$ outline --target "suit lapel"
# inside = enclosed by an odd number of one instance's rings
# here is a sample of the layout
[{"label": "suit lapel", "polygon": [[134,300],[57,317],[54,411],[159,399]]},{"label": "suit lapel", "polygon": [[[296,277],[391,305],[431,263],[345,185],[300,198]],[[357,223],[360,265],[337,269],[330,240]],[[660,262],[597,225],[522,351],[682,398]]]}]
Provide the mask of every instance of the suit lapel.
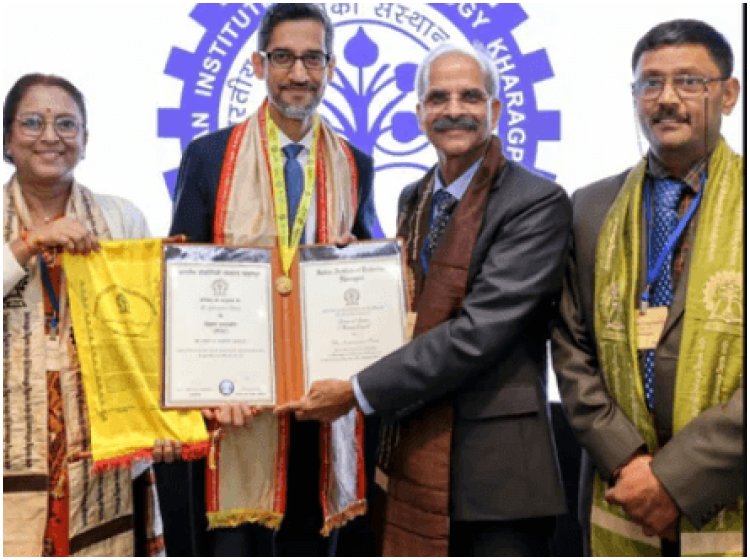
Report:
[{"label": "suit lapel", "polygon": [[399,215],[397,231],[397,235],[406,240],[407,260],[407,265],[410,271],[413,282],[410,289],[410,305],[414,304],[421,293],[424,281],[424,272],[420,257],[421,250],[430,226],[430,217],[428,211],[431,206],[432,190],[434,173],[434,169],[429,172],[416,184],[399,209]]},{"label": "suit lapel", "polygon": [[[678,282],[674,289],[672,305],[671,304],[662,335],[662,339],[666,338],[682,317],[685,311],[687,288],[692,252],[689,251],[683,264],[683,271],[679,276]],[[689,233],[692,237],[695,229],[691,227]],[[692,239],[688,242],[692,244]]]}]

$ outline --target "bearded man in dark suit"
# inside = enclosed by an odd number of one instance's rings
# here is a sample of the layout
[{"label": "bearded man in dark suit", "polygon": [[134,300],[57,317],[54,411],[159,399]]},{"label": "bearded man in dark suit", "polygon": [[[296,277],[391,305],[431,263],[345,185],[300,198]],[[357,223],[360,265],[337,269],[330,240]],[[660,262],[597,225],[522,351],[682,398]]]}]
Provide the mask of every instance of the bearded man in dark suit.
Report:
[{"label": "bearded man in dark suit", "polygon": [[[258,32],[258,49],[251,58],[255,75],[264,81],[269,95],[259,110],[244,122],[194,140],[184,152],[178,176],[171,232],[188,235],[189,241],[227,245],[288,246],[293,252],[299,243],[332,243],[355,238],[370,239],[376,223],[372,189],[373,160],[336,135],[318,116],[317,108],[334,71],[333,26],[325,11],[314,4],[275,4],[265,13]],[[319,466],[322,459],[318,424],[273,417],[269,411],[253,421],[258,411],[243,403],[204,411],[208,419],[223,425],[221,449],[235,448],[246,460],[207,470],[207,476],[220,476],[220,483],[206,485],[210,489],[222,486],[207,502],[219,504],[207,513],[212,530],[208,554],[218,556],[323,556],[335,551],[336,540],[321,537],[321,529],[330,522],[322,514]],[[358,513],[340,514],[346,521],[364,510],[363,503],[350,504]],[[277,282],[289,279],[287,275],[276,279],[278,291],[293,289]],[[288,445],[288,454],[275,451]],[[251,463],[265,465],[253,470]],[[275,534],[258,523],[277,530]],[[279,506],[278,495],[286,496]],[[239,500],[246,493],[251,499]]]}]

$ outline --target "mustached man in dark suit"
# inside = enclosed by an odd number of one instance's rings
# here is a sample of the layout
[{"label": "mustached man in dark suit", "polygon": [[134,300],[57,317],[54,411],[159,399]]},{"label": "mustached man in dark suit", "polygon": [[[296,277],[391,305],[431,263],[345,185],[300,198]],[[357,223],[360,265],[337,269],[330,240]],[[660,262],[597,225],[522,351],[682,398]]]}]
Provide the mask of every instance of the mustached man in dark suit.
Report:
[{"label": "mustached man in dark suit", "polygon": [[554,529],[554,516],[565,510],[546,400],[546,344],[548,324],[560,288],[571,215],[568,197],[559,186],[504,158],[499,139],[493,135],[501,110],[496,69],[486,55],[446,44],[430,53],[419,69],[416,83],[419,100],[417,113],[421,126],[438,155],[438,165],[402,192],[399,202],[398,234],[407,241],[409,294],[416,320],[413,341],[345,381],[325,380],[313,385],[305,398],[291,406],[299,418],[330,421],[354,406],[391,422],[381,433],[378,481],[386,493],[382,544],[384,555],[548,555],[548,540]]}]

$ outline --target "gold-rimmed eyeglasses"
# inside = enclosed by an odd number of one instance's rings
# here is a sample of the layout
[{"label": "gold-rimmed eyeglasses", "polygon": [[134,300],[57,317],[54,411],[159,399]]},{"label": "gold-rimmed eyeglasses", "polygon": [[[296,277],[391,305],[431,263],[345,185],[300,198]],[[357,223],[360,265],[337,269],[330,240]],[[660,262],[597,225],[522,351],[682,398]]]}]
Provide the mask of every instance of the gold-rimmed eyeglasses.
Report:
[{"label": "gold-rimmed eyeglasses", "polygon": [[75,117],[68,115],[57,115],[50,121],[46,120],[45,117],[37,113],[27,113],[20,115],[16,118],[24,135],[33,138],[39,137],[43,132],[47,125],[51,124],[56,134],[63,138],[72,138],[77,135],[81,127],[81,125]]}]

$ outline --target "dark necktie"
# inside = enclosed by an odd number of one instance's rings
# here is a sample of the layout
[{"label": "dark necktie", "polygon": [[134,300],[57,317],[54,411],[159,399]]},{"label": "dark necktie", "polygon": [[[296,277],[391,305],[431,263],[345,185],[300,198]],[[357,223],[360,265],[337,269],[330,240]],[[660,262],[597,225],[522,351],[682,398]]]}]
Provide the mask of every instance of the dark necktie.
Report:
[{"label": "dark necktie", "polygon": [[[655,181],[654,195],[653,224],[648,225],[651,229],[649,255],[649,267],[653,267],[669,237],[677,226],[679,220],[677,208],[684,185],[682,181],[674,179],[660,179]],[[650,305],[654,307],[671,305],[673,297],[672,274],[672,266],[673,254],[669,254],[651,288]],[[654,349],[645,352],[644,365],[644,389],[646,400],[649,410],[654,410],[654,385],[655,353]]]},{"label": "dark necktie", "polygon": [[[423,265],[428,263],[441,237],[450,220],[451,214],[457,203],[457,199],[444,188],[434,193],[432,202],[434,210],[434,215],[429,232],[426,237],[423,250]],[[425,266],[425,273],[427,267]]]},{"label": "dark necktie", "polygon": [[304,183],[303,170],[297,158],[304,146],[297,144],[289,144],[281,148],[286,157],[286,161],[284,167],[284,175],[285,181],[288,211],[288,226],[291,233],[302,194]]}]

